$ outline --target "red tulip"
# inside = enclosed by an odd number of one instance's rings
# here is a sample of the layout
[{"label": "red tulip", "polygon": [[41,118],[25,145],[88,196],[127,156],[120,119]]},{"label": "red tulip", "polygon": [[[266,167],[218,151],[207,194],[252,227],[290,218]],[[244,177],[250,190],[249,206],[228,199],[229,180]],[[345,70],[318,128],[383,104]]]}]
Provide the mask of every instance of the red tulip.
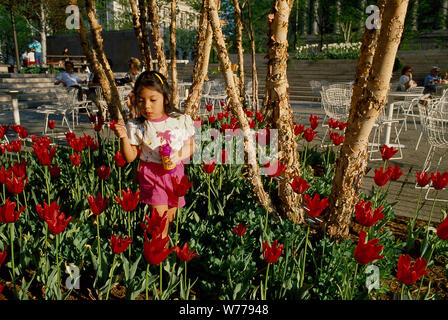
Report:
[{"label": "red tulip", "polygon": [[332,129],[337,129],[339,125],[339,121],[335,120],[331,118],[329,118],[328,123],[329,127]]},{"label": "red tulip", "polygon": [[51,144],[51,138],[45,136],[38,138],[34,135],[31,136],[31,137],[34,144],[32,147],[34,148],[32,149],[41,148],[49,149]]},{"label": "red tulip", "polygon": [[229,152],[228,154],[227,150],[223,149],[221,153],[221,163],[224,164],[228,162],[229,158]]},{"label": "red tulip", "polygon": [[365,243],[366,238],[366,234],[364,230],[361,230],[360,233],[357,247],[355,248],[354,257],[358,262],[365,265],[375,260],[384,258],[384,256],[380,256],[379,254],[385,246],[381,245],[378,245],[380,239],[373,239]]},{"label": "red tulip", "polygon": [[279,161],[274,161],[271,166],[271,162],[268,162],[265,164],[263,166],[267,175],[272,178],[275,178],[279,176],[282,172],[286,171],[286,165],[281,164]]},{"label": "red tulip", "polygon": [[50,176],[53,178],[55,178],[59,177],[59,176],[61,172],[60,168],[59,168],[57,163],[56,163],[51,167],[49,167]]},{"label": "red tulip", "polygon": [[96,198],[92,195],[87,196],[87,199],[89,203],[91,211],[96,215],[98,215],[100,214],[106,210],[109,199],[110,198],[105,198],[104,200],[100,192],[97,196]]},{"label": "red tulip", "polygon": [[384,161],[390,160],[399,150],[397,149],[393,149],[393,147],[389,147],[384,144],[383,145],[380,149],[381,154]]},{"label": "red tulip", "polygon": [[374,225],[380,220],[384,218],[384,213],[382,212],[383,208],[383,206],[376,208],[372,215],[372,210],[371,206],[373,202],[369,201],[360,200],[355,206],[355,210],[356,218],[359,224],[363,226],[370,227]]},{"label": "red tulip", "polygon": [[[6,247],[5,245],[4,250],[3,252],[0,252],[0,268],[4,262],[6,258],[7,253],[6,252]],[[0,294],[1,292],[1,287],[0,289]]]},{"label": "red tulip", "polygon": [[66,218],[64,213],[62,212],[58,212],[59,214],[51,219],[46,220],[46,221],[48,225],[48,229],[54,234],[58,234],[65,230],[67,226],[71,219],[71,217]]},{"label": "red tulip", "polygon": [[76,136],[74,132],[69,131],[64,133],[66,137],[65,139],[69,144],[70,140],[71,140],[75,138],[76,138]]},{"label": "red tulip", "polygon": [[48,125],[49,129],[53,130],[54,128],[55,130],[55,120],[48,120]]},{"label": "red tulip", "polygon": [[28,178],[25,179],[25,176],[19,177],[13,175],[12,178],[7,178],[6,181],[6,186],[9,192],[16,194],[20,194],[24,189],[28,180]]},{"label": "red tulip", "polygon": [[417,178],[417,183],[420,187],[424,187],[430,183],[431,182],[431,178],[429,177],[427,172],[425,172],[419,173],[418,171],[416,172]]},{"label": "red tulip", "polygon": [[1,125],[0,128],[0,139],[1,139],[7,134],[9,127],[9,125]]},{"label": "red tulip", "polygon": [[328,198],[326,198],[320,199],[320,195],[316,193],[312,200],[310,196],[311,195],[306,194],[305,197],[306,205],[305,209],[312,218],[319,216],[326,207],[328,207],[328,202],[329,202]]},{"label": "red tulip", "polygon": [[19,177],[23,177],[26,176],[27,171],[26,170],[27,166],[27,162],[23,160],[22,162],[15,162],[13,166],[8,169],[8,176],[11,176],[12,172],[15,176]]},{"label": "red tulip", "polygon": [[292,188],[295,192],[299,194],[303,194],[310,186],[308,184],[306,180],[300,177],[296,177],[290,184]]},{"label": "red tulip", "polygon": [[0,183],[5,184],[8,177],[9,177],[9,174],[3,165],[0,169]]},{"label": "red tulip", "polygon": [[213,106],[214,105],[210,103],[207,103],[205,104],[207,111],[211,112],[210,111],[212,110]]},{"label": "red tulip", "polygon": [[339,130],[345,130],[346,126],[347,128],[347,123],[345,122],[338,122],[338,126]]},{"label": "red tulip", "polygon": [[264,115],[257,111],[255,113],[257,121],[260,122],[262,122],[264,118]]},{"label": "red tulip", "polygon": [[78,138],[74,138],[70,139],[69,144],[73,149],[76,152],[80,152],[84,149],[85,145],[83,136]]},{"label": "red tulip", "polygon": [[88,146],[90,151],[92,152],[96,150],[97,148],[98,150],[98,143],[99,142],[95,141],[93,142],[89,145]]},{"label": "red tulip", "polygon": [[210,124],[211,124],[215,123],[216,119],[216,117],[214,116],[208,116],[208,120]]},{"label": "red tulip", "polygon": [[448,216],[447,216],[442,223],[441,223],[437,229],[437,235],[440,239],[447,240],[448,240]]},{"label": "red tulip", "polygon": [[119,149],[114,156],[113,158],[117,167],[122,167],[127,163],[123,155]]},{"label": "red tulip", "polygon": [[37,204],[36,207],[36,211],[37,211],[40,218],[44,220],[54,220],[58,216],[60,208],[56,201],[54,201],[48,206],[46,202],[44,202],[44,207],[41,206],[43,205]]},{"label": "red tulip", "polygon": [[316,129],[319,124],[319,122],[317,120],[320,118],[317,116],[312,115],[314,114],[310,114],[310,119],[309,117],[310,125],[313,130]]},{"label": "red tulip", "polygon": [[128,211],[133,211],[136,207],[138,205],[139,199],[140,190],[136,191],[135,194],[131,191],[129,187],[128,187],[126,192],[123,188],[123,190],[121,190],[123,198],[123,199],[116,197],[117,202],[122,206],[123,210]]},{"label": "red tulip", "polygon": [[427,265],[427,261],[423,258],[417,258],[413,263],[411,257],[411,256],[407,254],[405,255],[401,254],[399,258],[398,265],[397,276],[398,280],[404,284],[410,285],[414,283],[422,276],[428,273],[428,270],[425,269]]},{"label": "red tulip", "polygon": [[220,104],[223,108],[226,104],[226,102],[222,100],[221,99]]},{"label": "red tulip", "polygon": [[22,141],[19,139],[15,140],[10,141],[9,145],[6,146],[7,150],[10,152],[14,151],[15,152],[20,152],[21,150]]},{"label": "red tulip", "polygon": [[41,165],[45,166],[49,166],[51,164],[54,157],[56,153],[56,147],[52,147],[49,151],[49,149],[43,147],[39,147],[36,143],[33,147],[34,151],[33,152],[38,158]]},{"label": "red tulip", "polygon": [[154,265],[158,265],[164,261],[168,255],[176,249],[177,247],[165,248],[166,245],[170,240],[169,236],[162,238],[161,234],[160,236],[153,237],[149,243],[146,232],[144,234],[145,239],[144,248],[144,256],[147,262]]},{"label": "red tulip", "polygon": [[245,109],[244,110],[244,111],[247,117],[250,118],[253,116],[253,112],[249,110]]},{"label": "red tulip", "polygon": [[16,223],[21,213],[25,210],[25,206],[22,206],[19,211],[15,212],[14,210],[15,210],[17,204],[14,202],[12,202],[7,198],[4,205],[0,207],[0,222],[5,223]]},{"label": "red tulip", "polygon": [[335,146],[338,146],[342,144],[345,138],[345,136],[341,136],[336,132],[330,132],[329,134],[330,138]]},{"label": "red tulip", "polygon": [[12,129],[18,134],[21,139],[25,139],[26,138],[28,134],[28,130],[26,130],[23,126],[19,125],[12,125]]},{"label": "red tulip", "polygon": [[315,131],[311,128],[306,128],[308,129],[305,129],[303,134],[304,134],[305,139],[307,142],[311,142],[314,139],[317,132]]},{"label": "red tulip", "polygon": [[215,168],[215,162],[214,160],[212,161],[209,160],[206,164],[203,160],[203,164],[204,170],[205,170],[207,174],[209,174],[213,173],[213,172]]},{"label": "red tulip", "polygon": [[82,138],[82,139],[84,146],[89,146],[94,143],[94,138],[92,136],[88,135],[86,135],[84,134]]},{"label": "red tulip", "polygon": [[250,128],[253,129],[255,126],[256,122],[253,120],[252,120],[248,122]]},{"label": "red tulip", "polygon": [[4,144],[0,144],[0,155],[3,155],[5,153],[6,147]]},{"label": "red tulip", "polygon": [[111,171],[110,168],[104,165],[102,165],[96,170],[98,177],[102,180],[106,180],[109,176]]},{"label": "red tulip", "polygon": [[114,235],[111,236],[111,244],[112,252],[117,255],[120,254],[126,250],[132,242],[132,238],[124,238],[123,240],[123,236],[121,233],[120,236],[118,238]]},{"label": "red tulip", "polygon": [[93,124],[97,123],[96,122],[97,116],[92,114],[93,115],[88,115],[89,121]]},{"label": "red tulip", "polygon": [[116,130],[115,129],[115,125],[117,122],[116,120],[112,120],[109,122],[109,126],[112,131]]},{"label": "red tulip", "polygon": [[181,262],[187,262],[191,260],[191,259],[195,257],[199,257],[201,255],[194,254],[194,250],[191,250],[191,252],[187,243],[185,243],[182,249],[182,250],[178,247],[177,246],[175,247],[177,255]]},{"label": "red tulip", "polygon": [[244,236],[245,232],[246,234],[247,228],[246,226],[245,226],[240,222],[238,226],[233,228],[233,232],[239,236]]},{"label": "red tulip", "polygon": [[294,131],[294,135],[297,136],[300,134],[302,134],[304,131],[304,125],[296,124],[298,125],[295,125]]},{"label": "red tulip", "polygon": [[382,168],[381,166],[379,170],[375,169],[374,182],[379,186],[383,186],[388,182],[391,177],[392,173],[391,171],[391,167],[389,166],[387,170],[383,172],[383,166]]},{"label": "red tulip", "polygon": [[257,133],[256,134],[256,139],[259,145],[261,146],[265,146],[270,143],[270,130],[266,128],[264,129],[259,129]]},{"label": "red tulip", "polygon": [[104,123],[105,123],[103,118],[100,116],[98,116],[97,118],[97,122],[98,123],[94,124],[94,130],[98,132],[102,130]]},{"label": "red tulip", "polygon": [[436,175],[433,174],[435,173],[431,173],[431,178],[433,187],[437,190],[440,190],[446,188],[448,184],[448,172],[446,172],[442,174],[441,175],[437,169],[436,171]]},{"label": "red tulip", "polygon": [[404,170],[400,171],[400,167],[397,165],[395,165],[391,170],[391,175],[390,180],[395,181],[399,179],[402,175],[404,172]]},{"label": "red tulip", "polygon": [[162,216],[158,213],[157,209],[153,208],[151,213],[151,217],[147,216],[149,215],[144,215],[145,220],[146,218],[147,224],[141,221],[140,225],[143,230],[152,235],[152,237],[156,237],[162,233],[166,225],[167,221],[167,211],[164,212]]},{"label": "red tulip", "polygon": [[279,244],[277,248],[277,240],[274,240],[271,248],[268,242],[263,242],[262,240],[263,254],[264,260],[269,263],[273,263],[277,262],[283,250],[283,244]]},{"label": "red tulip", "polygon": [[176,177],[171,176],[171,180],[172,180],[174,194],[178,197],[183,197],[187,193],[188,189],[192,186],[193,182],[188,182],[188,179],[186,175],[184,175],[180,180]]},{"label": "red tulip", "polygon": [[217,117],[219,121],[222,121],[224,117],[224,113],[217,113]]},{"label": "red tulip", "polygon": [[81,154],[79,153],[75,153],[72,155],[70,155],[70,160],[74,166],[79,166],[81,163]]}]

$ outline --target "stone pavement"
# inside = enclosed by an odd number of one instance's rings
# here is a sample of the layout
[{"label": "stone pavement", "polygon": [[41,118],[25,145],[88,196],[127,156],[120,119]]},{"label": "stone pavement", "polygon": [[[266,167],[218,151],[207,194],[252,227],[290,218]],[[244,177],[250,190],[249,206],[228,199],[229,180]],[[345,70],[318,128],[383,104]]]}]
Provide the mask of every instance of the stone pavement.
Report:
[{"label": "stone pavement", "polygon": [[[403,158],[399,160],[391,160],[390,165],[398,165],[406,171],[399,180],[391,183],[388,198],[389,202],[398,201],[395,210],[396,214],[400,216],[410,217],[414,214],[420,190],[415,188],[416,178],[416,171],[421,171],[425,159],[429,148],[428,142],[422,137],[419,148],[416,152],[415,148],[421,127],[417,121],[417,131],[414,127],[411,119],[408,123],[408,131],[403,131],[400,136],[400,142],[406,146],[403,150]],[[35,109],[20,110],[21,124],[27,128],[30,134],[42,135],[44,127],[44,114],[37,113]],[[324,112],[318,103],[306,103],[292,104],[296,122],[309,126],[309,116],[311,113],[320,116],[320,123],[324,117]],[[378,168],[382,165],[382,161],[369,161],[368,166],[369,170],[364,178],[362,188],[364,192],[369,193],[373,184],[374,169]],[[94,134],[94,130],[89,122],[86,114],[80,114],[79,123],[75,130],[75,134]],[[58,142],[66,144],[64,133],[68,128],[61,128],[61,124],[62,116],[50,116],[50,119],[56,120],[56,126],[55,133]],[[448,202],[442,202],[436,201],[432,221],[437,223],[442,219],[441,208],[448,209]],[[423,194],[423,203],[419,218],[428,220],[433,201],[424,199],[425,191]],[[0,124],[14,124],[13,116],[11,111],[0,112]],[[448,200],[448,190],[443,190],[439,192],[438,198]],[[448,161],[444,160],[441,164],[439,171],[443,172],[448,170]],[[319,124],[318,131],[318,137],[321,138],[325,130]],[[16,134],[10,129],[8,137],[12,139],[16,139]],[[436,162],[442,153],[441,150],[437,150],[434,156]],[[430,196],[434,195],[433,191]],[[112,136],[112,132],[108,133]]]}]

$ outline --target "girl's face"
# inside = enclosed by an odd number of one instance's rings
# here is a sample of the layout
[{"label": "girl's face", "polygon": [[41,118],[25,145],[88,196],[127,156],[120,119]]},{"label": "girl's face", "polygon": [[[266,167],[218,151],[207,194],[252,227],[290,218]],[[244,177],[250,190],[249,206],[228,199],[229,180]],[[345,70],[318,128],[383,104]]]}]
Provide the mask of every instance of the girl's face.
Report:
[{"label": "girl's face", "polygon": [[149,120],[158,119],[166,116],[164,108],[164,98],[163,94],[155,90],[151,87],[144,87],[139,93],[137,100],[137,105],[140,112],[142,116]]}]

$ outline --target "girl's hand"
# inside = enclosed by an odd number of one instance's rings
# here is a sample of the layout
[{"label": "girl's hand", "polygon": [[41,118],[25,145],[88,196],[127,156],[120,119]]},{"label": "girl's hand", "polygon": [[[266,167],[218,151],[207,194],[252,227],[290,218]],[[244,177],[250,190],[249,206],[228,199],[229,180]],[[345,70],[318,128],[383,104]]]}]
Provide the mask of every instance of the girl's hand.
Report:
[{"label": "girl's hand", "polygon": [[123,138],[128,137],[127,132],[126,126],[124,124],[120,124],[119,123],[115,124],[115,131],[114,129],[115,135],[119,138]]}]

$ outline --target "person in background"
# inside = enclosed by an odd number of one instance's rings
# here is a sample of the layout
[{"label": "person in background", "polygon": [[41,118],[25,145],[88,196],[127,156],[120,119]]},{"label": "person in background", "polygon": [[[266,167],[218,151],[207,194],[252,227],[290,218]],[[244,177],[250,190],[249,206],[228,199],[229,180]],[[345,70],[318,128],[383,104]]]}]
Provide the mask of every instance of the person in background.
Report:
[{"label": "person in background", "polygon": [[29,66],[35,63],[36,59],[35,61],[35,53],[34,49],[30,49],[28,52],[27,57],[27,66]]},{"label": "person in background", "polygon": [[440,68],[434,65],[430,71],[430,74],[427,75],[424,80],[424,88],[425,86],[424,94],[437,92],[436,91],[436,85],[437,83],[441,83],[441,79],[439,75],[440,73]]},{"label": "person in background", "polygon": [[412,72],[412,68],[410,66],[407,66],[403,67],[399,81],[398,91],[406,91],[410,88],[417,87],[417,83],[413,80]]},{"label": "person in background", "polygon": [[22,55],[21,57],[22,61],[22,65],[23,67],[27,67],[28,55],[28,51],[25,51]]},{"label": "person in background", "polygon": [[65,47],[62,53],[62,54],[64,57],[64,61],[69,61],[70,59],[69,54],[70,56],[69,49],[66,47]]},{"label": "person in background", "polygon": [[30,50],[31,49],[34,49],[35,55],[35,59],[37,64],[38,63],[40,67],[42,64],[42,48],[41,43],[37,40],[38,39],[34,37],[33,36],[32,41],[29,45]]},{"label": "person in background", "polygon": [[55,80],[54,85],[57,85],[62,84],[66,87],[70,87],[77,88],[78,90],[78,100],[82,100],[82,89],[80,85],[80,84],[86,82],[81,80],[78,76],[78,75],[73,72],[74,68],[74,65],[72,61],[66,61],[65,64],[65,72],[62,72],[58,74]]}]

